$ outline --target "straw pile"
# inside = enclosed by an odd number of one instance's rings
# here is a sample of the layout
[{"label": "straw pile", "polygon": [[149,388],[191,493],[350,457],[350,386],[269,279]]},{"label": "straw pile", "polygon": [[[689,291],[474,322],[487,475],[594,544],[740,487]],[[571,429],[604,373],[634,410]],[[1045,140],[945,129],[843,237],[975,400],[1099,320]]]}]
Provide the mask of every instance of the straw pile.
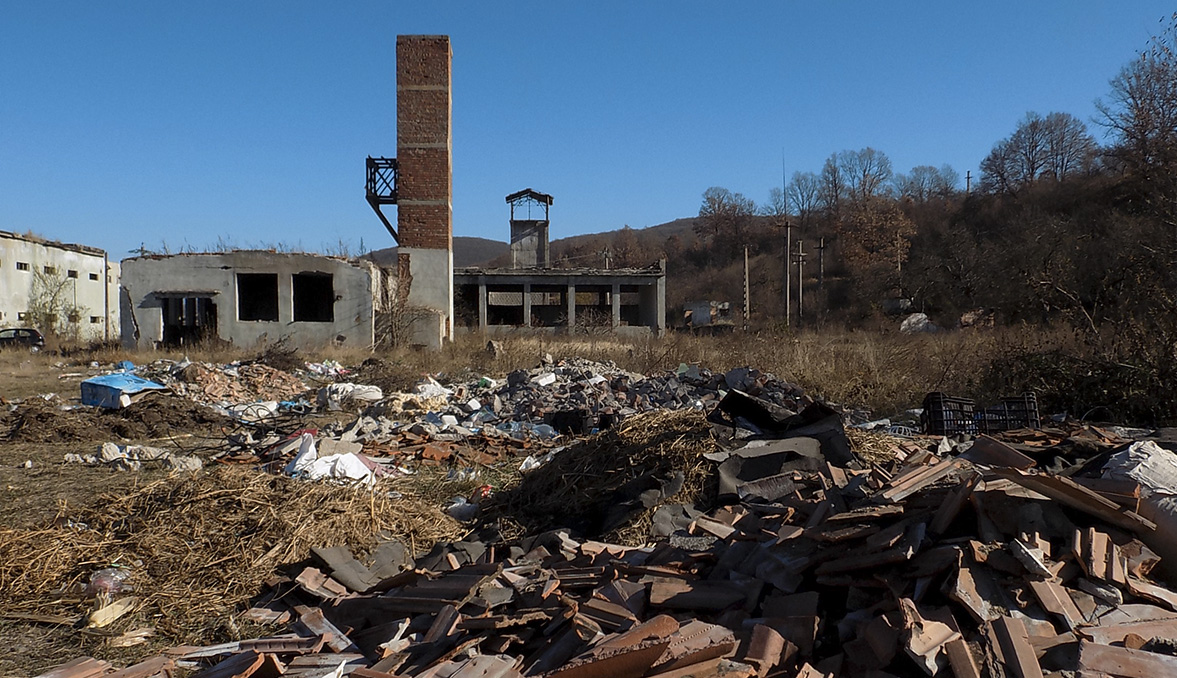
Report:
[{"label": "straw pile", "polygon": [[80,593],[92,572],[115,563],[132,567],[132,582],[144,606],[140,614],[159,615],[153,622],[160,632],[178,642],[210,642],[237,606],[261,592],[263,582],[278,566],[307,558],[311,546],[347,545],[359,554],[375,546],[378,532],[385,530],[419,553],[430,549],[437,541],[460,539],[464,529],[432,503],[410,498],[391,499],[382,491],[303,482],[236,467],[221,467],[202,477],[159,480],[127,495],[105,497],[94,507],[57,521],[55,526],[37,530],[0,530],[0,595],[10,612],[76,615],[87,609]]},{"label": "straw pile", "polygon": [[860,458],[869,463],[886,465],[897,460],[896,439],[889,435],[852,427],[847,427],[845,432],[852,451]]},{"label": "straw pile", "polygon": [[626,524],[602,534],[596,531],[597,519],[617,503],[618,491],[629,483],[647,477],[664,479],[679,471],[684,475],[683,489],[664,500],[671,502],[708,504],[714,497],[713,463],[703,458],[702,454],[716,450],[709,424],[702,413],[694,410],[656,410],[626,419],[619,427],[578,441],[557,454],[549,463],[522,476],[518,484],[496,495],[484,507],[485,516],[511,528],[510,533],[534,533],[558,527],[573,527],[584,534],[627,545],[635,545],[647,541],[652,509],[641,511],[630,517]]}]

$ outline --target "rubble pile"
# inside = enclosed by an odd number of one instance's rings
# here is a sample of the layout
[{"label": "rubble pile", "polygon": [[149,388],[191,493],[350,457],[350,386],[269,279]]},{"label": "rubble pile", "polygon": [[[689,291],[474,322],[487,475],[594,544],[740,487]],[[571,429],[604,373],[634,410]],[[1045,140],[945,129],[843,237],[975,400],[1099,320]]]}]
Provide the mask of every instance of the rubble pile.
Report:
[{"label": "rubble pile", "polygon": [[[351,538],[323,532],[283,539],[270,548],[258,535],[280,520],[287,531],[315,523],[315,516],[275,514],[241,488],[167,497],[183,505],[215,497],[221,504],[201,508],[198,526],[170,539],[197,559],[231,550],[235,540],[248,539],[248,556],[215,561],[249,567],[248,580],[266,586],[233,620],[272,629],[263,637],[175,647],[115,674],[107,663],[84,657],[44,675],[56,678],[163,676],[185,669],[195,678],[295,676],[344,678],[534,676],[553,678],[817,677],[1177,676],[1177,593],[1164,583],[1177,572],[1177,455],[1137,432],[1068,424],[982,436],[898,436],[843,429],[843,414],[786,383],[747,368],[716,375],[686,364],[672,373],[643,378],[597,362],[567,361],[509,375],[503,384],[482,376],[461,385],[424,381],[416,392],[353,402],[328,390],[323,402],[362,412],[348,424],[274,434],[241,435],[218,461],[235,461],[307,478],[330,478],[336,466],[386,503],[388,486],[376,480],[431,466],[522,468],[512,481],[464,493],[461,535],[418,542],[410,528],[358,531],[382,513],[351,499],[359,518],[333,517]],[[254,474],[266,482],[362,497],[363,490]],[[217,510],[229,511],[233,524],[218,525]],[[171,515],[161,500],[156,516]]]},{"label": "rubble pile", "polygon": [[[149,662],[197,669],[193,676],[260,675],[446,676],[774,676],[1038,675],[1079,669],[1119,676],[1144,676],[1148,667],[1170,669],[1176,661],[1166,650],[1177,637],[1177,594],[1148,578],[1160,560],[1144,542],[1156,527],[1134,511],[1133,493],[1126,486],[1035,471],[1033,458],[996,440],[983,438],[961,457],[917,451],[887,467],[845,468],[803,453],[789,455],[789,469],[738,503],[686,517],[668,540],[637,548],[574,538],[566,531],[550,531],[509,545],[475,539],[444,543],[416,559],[395,539],[379,543],[362,563],[347,548],[313,548],[314,563],[271,582],[271,591],[240,617],[253,622],[290,625],[291,633],[202,647],[178,647]],[[795,448],[814,447],[812,438],[792,438]]]},{"label": "rubble pile", "polygon": [[309,390],[303,380],[292,374],[261,363],[219,365],[186,361],[178,362],[160,359],[150,364],[137,367],[136,373],[169,387],[177,394],[205,404],[221,406],[268,401],[295,401]]}]

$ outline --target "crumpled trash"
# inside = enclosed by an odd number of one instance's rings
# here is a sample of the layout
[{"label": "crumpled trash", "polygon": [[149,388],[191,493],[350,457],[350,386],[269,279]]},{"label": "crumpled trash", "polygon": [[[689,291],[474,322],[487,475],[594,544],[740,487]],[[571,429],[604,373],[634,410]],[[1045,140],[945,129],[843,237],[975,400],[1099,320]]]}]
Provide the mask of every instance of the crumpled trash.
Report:
[{"label": "crumpled trash", "polygon": [[85,590],[86,597],[94,597],[99,595],[112,596],[131,590],[131,586],[128,583],[132,573],[129,569],[122,567],[109,567],[95,571],[91,576]]},{"label": "crumpled trash", "polygon": [[320,388],[317,394],[317,401],[320,406],[325,406],[331,409],[339,409],[344,401],[351,400],[359,401],[368,403],[377,402],[383,399],[383,392],[378,386],[349,383],[336,383]]},{"label": "crumpled trash", "polygon": [[444,387],[430,376],[426,376],[415,388],[417,394],[426,398],[445,397],[453,394],[453,391]]},{"label": "crumpled trash", "polygon": [[350,373],[350,371],[337,361],[328,359],[318,363],[305,363],[305,366],[308,371],[321,376],[336,377]]},{"label": "crumpled trash", "polygon": [[319,457],[313,435],[309,433],[303,433],[300,439],[299,453],[285,468],[285,473],[290,476],[312,480],[322,480],[327,479],[368,483],[374,482],[376,476],[374,464],[370,466],[361,456],[351,452]]},{"label": "crumpled trash", "polygon": [[466,497],[460,496],[454,496],[444,510],[447,514],[461,522],[469,522],[474,520],[477,516],[480,509],[478,504],[469,502]]}]

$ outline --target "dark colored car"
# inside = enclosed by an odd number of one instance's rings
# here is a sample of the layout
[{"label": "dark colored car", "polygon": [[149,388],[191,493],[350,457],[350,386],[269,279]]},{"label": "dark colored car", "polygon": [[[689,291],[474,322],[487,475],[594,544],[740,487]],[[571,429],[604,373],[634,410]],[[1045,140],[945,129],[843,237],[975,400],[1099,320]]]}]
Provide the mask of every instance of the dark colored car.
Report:
[{"label": "dark colored car", "polygon": [[0,348],[25,347],[36,349],[44,348],[45,340],[42,334],[37,329],[21,328],[14,328],[0,330]]}]

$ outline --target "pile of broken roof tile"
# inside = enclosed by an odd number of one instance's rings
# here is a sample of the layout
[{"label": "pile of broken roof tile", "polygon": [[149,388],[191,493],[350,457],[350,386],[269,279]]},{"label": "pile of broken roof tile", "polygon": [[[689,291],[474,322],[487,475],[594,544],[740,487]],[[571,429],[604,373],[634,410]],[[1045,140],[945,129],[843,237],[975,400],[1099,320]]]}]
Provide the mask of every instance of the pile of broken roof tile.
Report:
[{"label": "pile of broken roof tile", "polygon": [[1043,471],[1039,460],[1066,454],[1065,446],[1035,447],[1014,432],[1012,445],[983,436],[958,456],[912,442],[897,445],[893,461],[866,466],[847,455],[825,411],[815,405],[796,415],[739,392],[726,403],[728,447],[716,455],[725,506],[670,518],[667,537],[639,548],[603,543],[556,530],[508,544],[487,537],[491,529],[413,559],[404,545],[389,539],[361,561],[343,547],[314,549],[314,560],[271,581],[269,591],[239,619],[285,627],[286,633],[206,647],[180,647],[114,674],[104,662],[82,659],[42,675],[54,678],[148,678],[187,668],[193,678],[322,676],[463,678],[520,676],[629,678],[740,677],[1034,676],[1101,675],[1156,678],[1177,674],[1177,594],[1149,577],[1160,564],[1158,540],[1173,539],[1139,514],[1145,502],[1138,482],[1089,476],[1128,442],[1104,435],[1092,459],[1059,472]]}]

